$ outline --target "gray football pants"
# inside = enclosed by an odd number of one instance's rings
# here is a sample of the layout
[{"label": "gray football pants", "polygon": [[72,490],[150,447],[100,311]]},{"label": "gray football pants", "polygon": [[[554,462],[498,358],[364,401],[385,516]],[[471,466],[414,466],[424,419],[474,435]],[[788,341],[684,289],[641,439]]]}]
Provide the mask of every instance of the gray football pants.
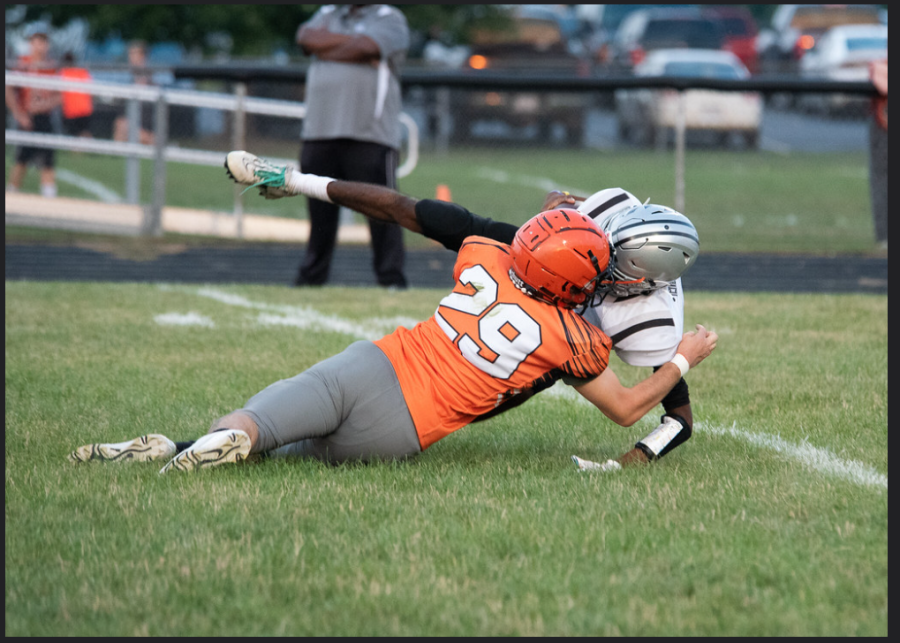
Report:
[{"label": "gray football pants", "polygon": [[266,452],[276,457],[311,457],[330,462],[341,462],[349,460],[402,459],[419,453],[421,449],[417,434],[393,366],[384,353],[370,341],[357,341],[340,353],[317,364],[300,374],[274,383],[252,397],[241,411],[249,415],[259,427],[259,440],[253,452]]}]

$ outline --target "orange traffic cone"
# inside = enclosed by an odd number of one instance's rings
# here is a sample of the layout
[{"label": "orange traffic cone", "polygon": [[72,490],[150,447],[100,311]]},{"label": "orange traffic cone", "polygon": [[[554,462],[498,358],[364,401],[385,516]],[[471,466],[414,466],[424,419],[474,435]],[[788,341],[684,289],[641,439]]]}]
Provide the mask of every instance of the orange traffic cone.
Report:
[{"label": "orange traffic cone", "polygon": [[438,184],[436,190],[436,194],[435,199],[441,201],[450,202],[452,201],[450,188],[444,184]]}]

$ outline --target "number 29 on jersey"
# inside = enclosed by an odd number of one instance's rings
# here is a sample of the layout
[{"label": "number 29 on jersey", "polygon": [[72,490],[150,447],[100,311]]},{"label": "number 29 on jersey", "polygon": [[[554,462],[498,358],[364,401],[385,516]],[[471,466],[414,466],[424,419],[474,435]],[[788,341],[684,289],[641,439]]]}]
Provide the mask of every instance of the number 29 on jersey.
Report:
[{"label": "number 29 on jersey", "polygon": [[534,319],[518,304],[499,301],[497,283],[482,265],[474,265],[463,270],[458,278],[459,283],[470,288],[471,293],[454,292],[443,298],[435,315],[438,324],[451,341],[455,343],[464,357],[477,368],[489,375],[501,379],[509,379],[526,358],[541,346],[541,328],[538,322]]}]

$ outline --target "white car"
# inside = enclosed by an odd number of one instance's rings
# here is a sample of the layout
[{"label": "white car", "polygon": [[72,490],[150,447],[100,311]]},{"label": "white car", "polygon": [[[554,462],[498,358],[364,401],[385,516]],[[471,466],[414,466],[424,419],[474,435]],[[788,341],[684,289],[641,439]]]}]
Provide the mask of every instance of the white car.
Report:
[{"label": "white car", "polygon": [[[763,103],[759,93],[695,89],[684,91],[686,130],[714,132],[721,143],[726,143],[735,135],[741,136],[748,148],[757,148]],[[615,98],[620,138],[645,145],[658,140],[660,136],[669,136],[675,127],[679,106],[679,91],[672,89],[630,89],[615,91]],[[750,76],[748,69],[735,55],[728,51],[693,49],[661,49],[649,53],[644,61],[635,68],[635,76],[670,76],[727,79],[744,79]]]},{"label": "white car", "polygon": [[[888,59],[888,29],[886,25],[845,25],[831,28],[823,34],[812,49],[800,60],[801,74],[804,78],[838,81],[853,81],[864,82],[869,79],[869,64],[875,61]],[[848,94],[829,93],[827,94],[808,94],[800,96],[798,103],[803,108],[818,111],[838,111],[855,107],[864,107],[867,98]]]},{"label": "white car", "polygon": [[764,73],[797,73],[799,69],[799,62],[829,28],[841,25],[876,25],[884,22],[887,13],[876,4],[784,4],[778,5],[772,16],[770,28],[762,29],[757,40],[757,46]]}]

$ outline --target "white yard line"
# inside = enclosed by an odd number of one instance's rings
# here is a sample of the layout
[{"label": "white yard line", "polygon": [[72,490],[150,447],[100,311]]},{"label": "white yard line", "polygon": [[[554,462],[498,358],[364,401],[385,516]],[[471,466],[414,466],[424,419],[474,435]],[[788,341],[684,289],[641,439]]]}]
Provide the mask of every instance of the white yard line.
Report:
[{"label": "white yard line", "polygon": [[[824,448],[816,447],[808,443],[794,444],[778,436],[751,432],[737,427],[736,422],[730,427],[712,426],[698,421],[694,426],[697,431],[718,436],[726,436],[739,439],[757,447],[773,451],[829,476],[841,478],[859,485],[887,488],[887,477],[868,465],[855,461],[840,458]],[[571,387],[559,382],[544,393],[557,399],[592,406],[589,402]]]},{"label": "white yard line", "polygon": [[200,326],[210,328],[215,326],[213,320],[194,312],[190,312],[185,314],[179,313],[168,313],[157,315],[153,318],[158,324],[163,325],[188,326]]},{"label": "white yard line", "polygon": [[584,190],[580,188],[570,187],[564,186],[548,178],[517,174],[511,174],[507,172],[487,167],[479,167],[477,176],[502,184],[514,183],[522,186],[536,188],[546,192],[557,190],[567,191],[578,196],[589,197],[594,191],[592,190]]},{"label": "white yard line", "polygon": [[794,444],[783,439],[779,436],[755,433],[738,428],[735,422],[730,428],[709,426],[704,423],[696,423],[695,428],[708,433],[739,438],[755,446],[771,450],[798,461],[810,468],[834,477],[839,477],[859,485],[887,488],[888,482],[887,477],[868,465],[855,461],[841,459],[826,449],[813,446],[807,443]]},{"label": "white yard line", "polygon": [[[257,321],[264,325],[281,325],[344,333],[358,339],[378,339],[400,325],[412,328],[419,320],[403,317],[383,318],[373,318],[365,322],[356,322],[306,307],[270,304],[250,301],[244,297],[213,288],[206,287],[197,289],[183,288],[161,285],[162,289],[185,291],[231,306],[260,311]],[[858,485],[887,488],[887,477],[868,465],[856,461],[839,458],[827,449],[813,446],[807,443],[794,444],[778,436],[752,432],[738,428],[736,423],[730,427],[712,426],[698,421],[694,428],[700,432],[739,439],[757,447],[773,451],[826,475],[843,479]],[[556,399],[587,405],[592,405],[571,387],[559,382],[544,393]],[[196,314],[190,313],[180,317],[187,318]]]},{"label": "white yard line", "polygon": [[64,168],[56,168],[56,178],[60,181],[74,185],[91,195],[106,203],[121,203],[123,199],[120,195],[103,184],[73,172]]},{"label": "white yard line", "polygon": [[251,301],[241,296],[210,287],[187,290],[192,293],[231,306],[260,311],[257,321],[264,326],[281,325],[344,333],[358,339],[376,340],[400,326],[413,327],[419,320],[405,317],[373,318],[358,323],[334,315],[322,313],[310,307],[271,304]]}]

